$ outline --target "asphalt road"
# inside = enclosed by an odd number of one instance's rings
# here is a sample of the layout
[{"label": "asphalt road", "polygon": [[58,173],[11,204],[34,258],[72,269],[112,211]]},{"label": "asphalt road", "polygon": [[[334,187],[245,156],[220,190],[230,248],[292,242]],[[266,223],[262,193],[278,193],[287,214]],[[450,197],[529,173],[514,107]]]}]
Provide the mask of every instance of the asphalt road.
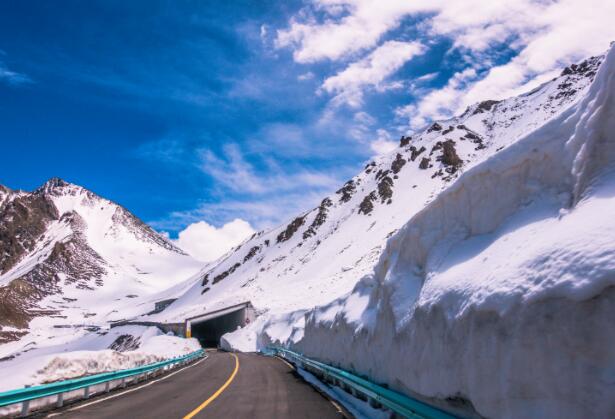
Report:
[{"label": "asphalt road", "polygon": [[214,351],[209,353],[209,357],[173,375],[141,388],[136,387],[91,399],[86,402],[68,407],[65,411],[55,412],[51,416],[61,418],[86,418],[90,419],[121,418],[173,419],[184,418],[311,418],[324,419],[345,417],[338,407],[305,382],[281,359],[253,354],[234,354]]}]

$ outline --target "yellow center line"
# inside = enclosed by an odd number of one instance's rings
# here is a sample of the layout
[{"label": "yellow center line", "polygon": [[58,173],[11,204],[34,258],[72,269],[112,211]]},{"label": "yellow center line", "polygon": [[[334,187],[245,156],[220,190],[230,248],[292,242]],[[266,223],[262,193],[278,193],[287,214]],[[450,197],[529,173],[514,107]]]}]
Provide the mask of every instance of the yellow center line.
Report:
[{"label": "yellow center line", "polygon": [[235,366],[234,370],[231,375],[225,383],[210,397],[195,409],[182,419],[191,419],[206,407],[214,400],[228,387],[235,377],[238,371],[239,367],[239,361],[237,356],[233,353],[230,354],[235,358]]}]

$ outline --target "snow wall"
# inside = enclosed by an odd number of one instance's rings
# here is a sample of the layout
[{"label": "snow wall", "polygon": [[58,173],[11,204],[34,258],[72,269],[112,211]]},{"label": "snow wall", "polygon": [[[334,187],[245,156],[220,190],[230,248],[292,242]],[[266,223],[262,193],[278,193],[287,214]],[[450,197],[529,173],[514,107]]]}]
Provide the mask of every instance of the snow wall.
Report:
[{"label": "snow wall", "polygon": [[[534,417],[615,417],[615,287],[615,112],[615,50],[609,52],[585,98],[567,111],[488,160],[467,171],[441,195],[413,218],[390,240],[373,273],[363,278],[349,295],[306,313],[300,322],[293,314],[286,319],[287,333],[281,333],[280,318],[265,324],[258,339],[260,347],[273,343],[288,345],[314,358],[360,373],[394,388],[464,415],[505,418]],[[303,334],[295,329],[305,321]]]}]

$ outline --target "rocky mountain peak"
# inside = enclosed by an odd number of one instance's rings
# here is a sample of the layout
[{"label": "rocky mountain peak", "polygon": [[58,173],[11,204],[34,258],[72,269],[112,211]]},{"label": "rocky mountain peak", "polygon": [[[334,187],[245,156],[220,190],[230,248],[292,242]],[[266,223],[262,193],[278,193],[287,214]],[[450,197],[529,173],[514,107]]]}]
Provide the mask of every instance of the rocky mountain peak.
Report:
[{"label": "rocky mountain peak", "polygon": [[47,194],[56,195],[70,189],[83,189],[76,185],[70,183],[58,177],[52,177],[34,192],[37,192]]}]

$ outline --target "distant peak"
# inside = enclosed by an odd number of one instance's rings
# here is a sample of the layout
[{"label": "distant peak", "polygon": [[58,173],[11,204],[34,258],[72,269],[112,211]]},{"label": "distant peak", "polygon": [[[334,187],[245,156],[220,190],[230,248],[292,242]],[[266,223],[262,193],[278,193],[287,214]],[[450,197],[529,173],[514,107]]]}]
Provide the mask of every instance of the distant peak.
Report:
[{"label": "distant peak", "polygon": [[66,189],[70,187],[76,187],[76,186],[58,177],[52,177],[41,186],[37,191],[41,191],[45,193],[54,192],[58,192]]},{"label": "distant peak", "polygon": [[62,187],[67,186],[70,184],[69,183],[58,177],[51,177],[44,185],[44,186],[53,187]]}]

